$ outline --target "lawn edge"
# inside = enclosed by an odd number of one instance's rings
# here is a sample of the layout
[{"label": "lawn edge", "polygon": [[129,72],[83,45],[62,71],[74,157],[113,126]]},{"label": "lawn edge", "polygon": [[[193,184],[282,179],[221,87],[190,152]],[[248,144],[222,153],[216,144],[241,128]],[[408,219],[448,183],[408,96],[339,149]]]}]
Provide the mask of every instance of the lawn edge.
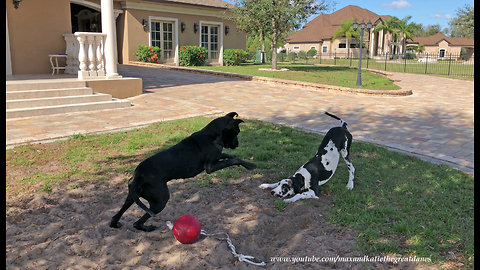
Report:
[{"label": "lawn edge", "polygon": [[[361,89],[338,86],[321,84],[308,82],[281,79],[257,76],[226,72],[201,69],[190,67],[173,66],[169,65],[134,61],[129,61],[127,65],[141,66],[172,70],[206,74],[246,80],[285,85],[303,87],[316,90],[341,92],[350,94],[373,95],[378,96],[401,97],[411,95],[414,93],[409,89],[387,90],[381,90]],[[390,74],[368,69],[368,71],[388,77]]]}]

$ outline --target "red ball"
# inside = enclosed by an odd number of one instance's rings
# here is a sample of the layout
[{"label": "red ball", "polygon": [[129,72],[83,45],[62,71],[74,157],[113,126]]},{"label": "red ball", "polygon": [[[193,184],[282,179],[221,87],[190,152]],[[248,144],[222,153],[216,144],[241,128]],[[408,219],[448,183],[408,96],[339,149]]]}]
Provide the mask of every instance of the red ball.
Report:
[{"label": "red ball", "polygon": [[173,226],[172,230],[175,237],[178,241],[184,244],[189,244],[194,242],[198,239],[200,235],[201,227],[200,223],[195,216],[189,215],[183,215],[176,220]]}]

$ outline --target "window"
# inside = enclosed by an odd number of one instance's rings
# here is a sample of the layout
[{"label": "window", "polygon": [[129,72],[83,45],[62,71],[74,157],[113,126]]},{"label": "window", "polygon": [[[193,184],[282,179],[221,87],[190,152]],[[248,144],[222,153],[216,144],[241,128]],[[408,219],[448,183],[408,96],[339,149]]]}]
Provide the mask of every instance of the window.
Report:
[{"label": "window", "polygon": [[328,53],[328,47],[326,46],[322,46],[322,53]]},{"label": "window", "polygon": [[309,49],[313,50],[311,49],[316,50],[316,46],[311,46],[312,47]]},{"label": "window", "polygon": [[300,50],[300,47],[299,46],[295,46],[294,45],[293,50]]},{"label": "window", "polygon": [[356,46],[358,45],[354,43],[351,43],[349,44],[350,48],[356,48],[360,46]]},{"label": "window", "polygon": [[440,49],[439,52],[439,56],[440,58],[444,58],[446,53],[446,50],[444,49]]},{"label": "window", "polygon": [[346,48],[346,43],[339,43],[338,48]]},{"label": "window", "polygon": [[173,29],[173,22],[152,22],[150,30],[151,34],[151,45],[156,46],[162,49],[162,54],[164,59],[168,59],[173,57]]}]

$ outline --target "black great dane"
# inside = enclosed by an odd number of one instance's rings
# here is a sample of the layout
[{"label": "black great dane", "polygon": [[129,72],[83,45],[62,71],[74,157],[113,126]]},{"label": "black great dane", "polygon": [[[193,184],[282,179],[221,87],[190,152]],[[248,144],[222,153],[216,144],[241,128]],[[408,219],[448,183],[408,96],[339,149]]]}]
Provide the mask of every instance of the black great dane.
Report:
[{"label": "black great dane", "polygon": [[[123,214],[134,202],[147,212],[147,213],[134,223],[134,228],[145,231],[151,231],[155,229],[155,226],[145,226],[144,223],[152,216],[162,211],[170,197],[167,182],[173,179],[180,179],[193,177],[205,170],[208,174],[227,167],[236,165],[240,165],[249,170],[255,169],[256,165],[242,160],[233,155],[222,153],[223,148],[236,149],[239,144],[237,136],[240,131],[239,124],[243,122],[241,119],[233,119],[239,115],[235,112],[231,112],[226,115],[213,120],[201,130],[184,139],[177,144],[146,159],[139,164],[134,172],[134,176],[129,180],[128,187],[128,195],[122,207],[116,215],[111,218],[110,227],[119,228],[120,226],[119,220]],[[140,201],[139,196],[149,201],[150,209]]]}]

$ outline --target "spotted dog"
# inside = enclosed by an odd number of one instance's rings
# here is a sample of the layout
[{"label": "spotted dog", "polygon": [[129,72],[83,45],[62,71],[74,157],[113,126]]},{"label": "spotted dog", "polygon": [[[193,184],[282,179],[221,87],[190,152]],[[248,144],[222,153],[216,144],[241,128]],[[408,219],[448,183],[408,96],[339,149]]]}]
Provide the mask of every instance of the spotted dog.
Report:
[{"label": "spotted dog", "polygon": [[259,188],[264,189],[270,188],[272,195],[283,198],[293,195],[293,197],[283,200],[286,202],[294,202],[301,199],[318,198],[319,192],[319,187],[329,181],[335,172],[341,155],[348,167],[349,173],[349,179],[346,186],[350,191],[354,186],[354,175],[355,169],[349,158],[350,148],[352,141],[352,136],[347,127],[347,123],[335,115],[325,112],[329,116],[341,121],[339,127],[332,128],[328,131],[320,145],[315,156],[302,166],[290,177],[282,180],[276,183],[271,184],[265,183],[260,185]]}]

